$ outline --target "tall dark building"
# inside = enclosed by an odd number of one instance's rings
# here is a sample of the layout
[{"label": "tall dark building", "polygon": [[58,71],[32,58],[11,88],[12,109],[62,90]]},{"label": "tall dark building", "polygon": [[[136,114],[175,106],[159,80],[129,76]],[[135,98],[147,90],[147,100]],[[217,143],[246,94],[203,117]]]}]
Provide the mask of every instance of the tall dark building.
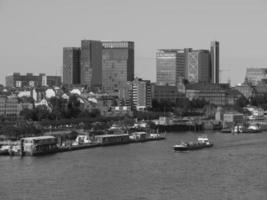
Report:
[{"label": "tall dark building", "polygon": [[102,86],[105,91],[110,92],[119,91],[120,87],[124,87],[127,85],[127,81],[134,81],[134,42],[128,41],[102,41],[103,48],[102,53]]},{"label": "tall dark building", "polygon": [[67,47],[63,48],[63,84],[71,85],[74,84],[80,84],[80,48],[70,47]]},{"label": "tall dark building", "polygon": [[214,83],[219,83],[219,42],[217,41],[212,41],[211,44],[210,55],[211,53],[211,76],[210,74],[211,82]]},{"label": "tall dark building", "polygon": [[100,88],[102,84],[102,45],[101,41],[87,40],[82,40],[81,43],[81,49],[80,62],[81,70],[80,72],[81,84],[84,85],[88,86],[90,88]]}]

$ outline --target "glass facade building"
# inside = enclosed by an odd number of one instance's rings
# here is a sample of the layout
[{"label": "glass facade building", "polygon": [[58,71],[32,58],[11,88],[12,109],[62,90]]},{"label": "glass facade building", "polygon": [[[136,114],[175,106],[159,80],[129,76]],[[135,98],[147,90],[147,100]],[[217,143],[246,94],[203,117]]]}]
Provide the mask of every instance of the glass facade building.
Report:
[{"label": "glass facade building", "polygon": [[185,50],[177,49],[161,49],[157,51],[156,56],[157,84],[160,85],[167,85],[174,86],[178,84],[179,80],[179,79],[183,79],[185,76],[185,71],[186,55]]},{"label": "glass facade building", "polygon": [[82,40],[81,43],[80,68],[81,66],[80,75],[81,84],[86,86],[90,88],[100,88],[102,84],[102,45],[101,41],[87,40]]},{"label": "glass facade building", "polygon": [[102,43],[103,47],[102,52],[102,87],[105,92],[110,92],[119,91],[121,87],[126,87],[128,81],[132,81],[134,78],[134,42],[128,41],[103,41]]},{"label": "glass facade building", "polygon": [[71,85],[74,84],[80,84],[80,48],[70,47],[67,47],[63,48],[63,84]]}]

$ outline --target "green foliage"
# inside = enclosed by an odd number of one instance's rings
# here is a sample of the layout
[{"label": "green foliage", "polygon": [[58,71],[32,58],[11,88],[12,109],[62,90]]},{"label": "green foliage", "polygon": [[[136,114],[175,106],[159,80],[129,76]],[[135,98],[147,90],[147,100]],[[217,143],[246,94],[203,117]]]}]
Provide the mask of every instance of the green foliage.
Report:
[{"label": "green foliage", "polygon": [[249,101],[243,96],[239,98],[238,98],[236,102],[235,101],[235,106],[242,108],[248,105]]},{"label": "green foliage", "polygon": [[263,94],[265,95],[261,95],[255,96],[250,98],[250,103],[251,105],[260,107],[264,109],[265,111],[267,108],[267,94]]},{"label": "green foliage", "polygon": [[52,108],[52,117],[50,118],[58,120],[59,119],[63,118],[66,111],[66,108],[67,100],[63,99],[64,98],[53,97],[49,99],[51,100],[49,101]]},{"label": "green foliage", "polygon": [[29,124],[24,122],[24,123],[13,125],[5,125],[0,128],[0,135],[2,135],[6,136],[7,139],[16,140],[21,139],[19,138],[24,137],[35,136],[40,135],[42,130],[37,128],[33,124]]}]

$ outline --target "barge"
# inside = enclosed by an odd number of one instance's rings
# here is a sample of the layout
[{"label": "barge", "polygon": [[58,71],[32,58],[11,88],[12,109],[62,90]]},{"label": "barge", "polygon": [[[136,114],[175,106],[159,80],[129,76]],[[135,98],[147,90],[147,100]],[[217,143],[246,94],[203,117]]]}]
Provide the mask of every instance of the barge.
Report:
[{"label": "barge", "polygon": [[196,142],[182,142],[179,144],[173,146],[173,149],[176,151],[184,151],[193,150],[197,150],[205,148],[213,147],[213,143],[209,141],[210,140],[206,137],[208,136],[202,136],[198,137],[198,138]]}]

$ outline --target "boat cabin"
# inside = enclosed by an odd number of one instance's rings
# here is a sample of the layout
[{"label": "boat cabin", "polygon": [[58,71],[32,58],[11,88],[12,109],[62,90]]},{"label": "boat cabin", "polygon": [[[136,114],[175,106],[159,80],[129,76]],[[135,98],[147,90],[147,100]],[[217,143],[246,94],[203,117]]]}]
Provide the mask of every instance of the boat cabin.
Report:
[{"label": "boat cabin", "polygon": [[207,136],[200,136],[200,138],[199,136],[197,140],[198,142],[199,143],[209,143],[209,138],[208,140]]}]

